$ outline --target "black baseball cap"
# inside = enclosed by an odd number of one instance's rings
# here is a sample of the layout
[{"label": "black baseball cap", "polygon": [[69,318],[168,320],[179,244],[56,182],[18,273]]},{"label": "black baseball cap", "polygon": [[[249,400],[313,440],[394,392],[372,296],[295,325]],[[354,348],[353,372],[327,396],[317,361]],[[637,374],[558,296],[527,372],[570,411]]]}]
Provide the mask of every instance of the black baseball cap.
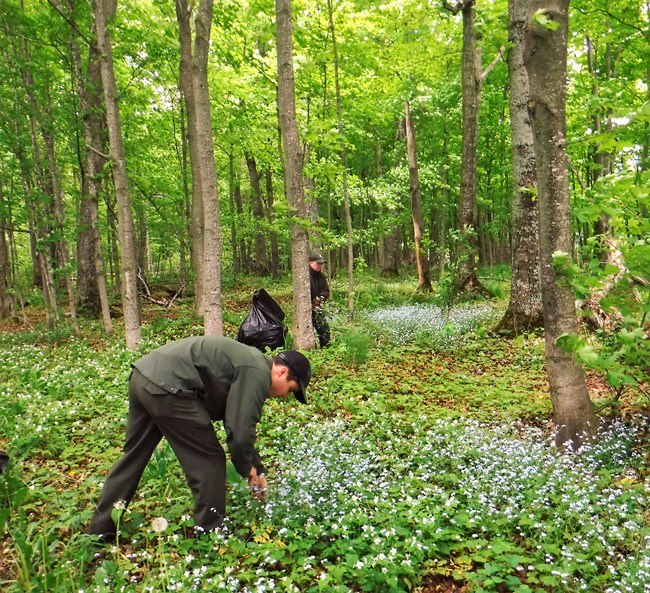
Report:
[{"label": "black baseball cap", "polygon": [[321,253],[315,252],[316,253],[312,253],[309,257],[309,262],[315,262],[320,264],[324,264],[327,260],[325,259]]},{"label": "black baseball cap", "polygon": [[298,380],[301,390],[294,393],[297,400],[303,404],[307,404],[306,395],[306,389],[309,383],[311,376],[311,367],[309,361],[304,355],[297,351],[293,350],[289,350],[278,353],[277,358],[288,367]]}]

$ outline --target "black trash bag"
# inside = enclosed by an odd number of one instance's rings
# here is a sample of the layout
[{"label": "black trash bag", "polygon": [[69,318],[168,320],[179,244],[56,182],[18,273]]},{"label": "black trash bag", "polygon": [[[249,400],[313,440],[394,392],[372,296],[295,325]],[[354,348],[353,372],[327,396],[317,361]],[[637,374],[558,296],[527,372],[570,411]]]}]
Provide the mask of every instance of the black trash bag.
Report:
[{"label": "black trash bag", "polygon": [[266,348],[275,349],[284,346],[288,331],[284,322],[285,314],[275,300],[269,295],[265,289],[258,289],[253,294],[253,305],[249,314],[240,326],[236,340],[245,344],[255,347],[264,352]]}]

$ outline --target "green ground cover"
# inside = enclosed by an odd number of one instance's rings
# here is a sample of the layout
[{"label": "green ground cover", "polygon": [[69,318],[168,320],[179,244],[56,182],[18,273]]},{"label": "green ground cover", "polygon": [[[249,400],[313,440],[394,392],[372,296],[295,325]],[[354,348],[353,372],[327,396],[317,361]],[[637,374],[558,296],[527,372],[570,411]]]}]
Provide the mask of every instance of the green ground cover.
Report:
[{"label": "green ground cover", "polygon": [[[130,362],[143,352],[175,338],[201,333],[201,323],[180,303],[169,315],[150,310],[140,352],[128,352],[120,339],[79,339],[39,332],[4,332],[0,338],[0,447],[10,452],[13,464],[0,479],[1,589],[9,591],[75,592],[152,591],[437,591],[650,593],[650,522],[646,427],[640,414],[604,419],[599,442],[572,455],[553,450],[549,400],[544,377],[543,342],[537,335],[514,341],[493,336],[489,330],[502,309],[502,302],[480,302],[442,310],[425,298],[414,299],[402,285],[375,284],[360,288],[355,324],[344,321],[343,298],[330,306],[334,341],[330,348],[310,354],[314,370],[309,406],[270,401],[259,428],[259,449],[269,468],[270,497],[266,506],[254,501],[232,471],[228,496],[229,519],[223,532],[191,539],[191,497],[174,454],[162,444],[147,469],[138,492],[121,523],[123,535],[117,545],[100,548],[83,536],[106,471],[120,454],[127,412],[125,387]],[[250,304],[249,290],[229,288],[226,329],[233,334]],[[282,303],[289,297],[287,285],[278,283],[271,291]]]}]

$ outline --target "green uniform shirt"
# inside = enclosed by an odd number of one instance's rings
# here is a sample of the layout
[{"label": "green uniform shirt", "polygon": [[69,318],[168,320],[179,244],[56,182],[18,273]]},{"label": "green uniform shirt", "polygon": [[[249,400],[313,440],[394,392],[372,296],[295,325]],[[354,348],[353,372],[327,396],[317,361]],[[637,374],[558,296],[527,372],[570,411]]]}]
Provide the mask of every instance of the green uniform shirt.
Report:
[{"label": "green uniform shirt", "polygon": [[256,430],[271,383],[272,358],[254,348],[224,337],[210,336],[198,336],[183,339],[169,343],[151,352],[135,362],[133,366],[146,378],[167,392],[183,396],[190,392],[202,399],[212,420],[222,420],[227,436],[227,443],[232,462],[240,475],[247,477],[252,466],[260,473],[266,473],[255,447]]}]

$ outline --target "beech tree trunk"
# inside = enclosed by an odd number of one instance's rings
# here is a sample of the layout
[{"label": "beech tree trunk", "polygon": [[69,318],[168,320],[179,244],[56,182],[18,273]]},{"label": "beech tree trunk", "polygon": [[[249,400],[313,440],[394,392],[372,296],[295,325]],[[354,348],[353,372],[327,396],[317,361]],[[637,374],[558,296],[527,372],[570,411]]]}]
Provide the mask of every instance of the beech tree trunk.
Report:
[{"label": "beech tree trunk", "polygon": [[[95,237],[98,221],[98,199],[101,189],[101,176],[105,150],[102,135],[102,119],[104,115],[101,80],[97,52],[95,47],[89,48],[85,74],[82,63],[80,47],[78,42],[79,34],[78,24],[74,18],[74,0],[66,0],[72,42],[70,47],[74,72],[74,82],[80,102],[84,144],[80,151],[81,193],[79,212],[79,225],[76,254],[77,264],[77,302],[82,309],[96,316],[103,312],[95,250],[97,246]],[[109,328],[105,328],[106,333],[112,332],[112,326],[109,315]],[[103,291],[107,290],[103,278]]]},{"label": "beech tree trunk", "polygon": [[[292,15],[291,0],[275,0],[276,12],[278,81],[278,111],[283,151],[285,190],[290,211],[302,221],[306,221],[308,216],[303,187],[303,160],[302,147],[298,133],[295,104],[295,90],[293,64]],[[314,333],[312,324],[308,258],[308,235],[304,224],[290,223],[291,241],[291,258],[294,314],[293,333],[294,344],[298,348],[310,350],[315,347]]]},{"label": "beech tree trunk", "polygon": [[444,0],[443,5],[454,14],[461,12],[463,25],[462,60],[462,146],[460,196],[457,227],[462,237],[460,244],[456,246],[457,274],[455,292],[487,292],[477,277],[476,261],[478,251],[477,222],[477,144],[479,132],[479,116],[483,81],[498,61],[503,50],[486,70],[482,72],[482,49],[476,34],[474,23],[475,17],[474,8],[475,0],[455,0],[454,4],[449,0]]},{"label": "beech tree trunk", "polygon": [[104,114],[100,66],[96,47],[89,47],[86,71],[84,77],[80,49],[77,39],[79,27],[74,19],[74,4],[72,0],[67,0],[69,22],[72,38],[71,51],[76,89],[79,96],[83,129],[84,146],[81,151],[81,192],[79,218],[79,230],[77,236],[77,303],[94,314],[101,314],[105,333],[109,336],[113,335],[113,327],[110,311],[101,241],[98,224],[99,203],[105,158],[104,125],[102,121]]},{"label": "beech tree trunk", "polygon": [[[586,388],[584,371],[571,354],[558,347],[557,340],[563,334],[577,335],[578,327],[573,291],[562,274],[554,269],[552,264],[554,255],[558,252],[571,256],[570,211],[566,133],[566,83],[568,16],[569,0],[531,0],[528,13],[524,57],[530,83],[530,96],[528,107],[532,122],[537,163],[541,273],[541,279],[545,333],[546,361],[554,419],[557,429],[556,444],[562,445],[568,442],[577,448],[596,432],[597,419]],[[536,14],[543,14],[550,23],[546,28],[532,17]]]},{"label": "beech tree trunk", "polygon": [[[223,335],[223,326],[221,300],[221,236],[218,188],[213,144],[208,77],[208,59],[213,7],[213,0],[200,0],[197,8],[183,0],[176,0],[176,9],[181,45],[181,87],[183,91],[188,117],[188,135],[192,173],[192,220],[191,225],[192,247],[192,260],[196,276],[195,288],[197,312],[204,315],[204,331],[206,335]],[[196,9],[194,23],[194,44],[192,53],[192,39],[191,14]]]},{"label": "beech tree trunk", "polygon": [[175,5],[179,32],[180,54],[180,87],[184,101],[187,117],[187,133],[190,157],[190,162],[192,185],[192,194],[190,223],[191,263],[194,275],[195,310],[197,314],[204,315],[204,223],[200,163],[197,135],[196,104],[193,87],[192,60],[192,29],[191,20],[193,3],[188,4],[187,0],[176,0]]},{"label": "beech tree trunk", "polygon": [[409,191],[410,199],[416,262],[418,274],[418,292],[431,292],[432,290],[429,260],[425,251],[422,247],[422,241],[424,225],[420,193],[419,175],[417,159],[415,135],[410,109],[408,100],[405,104],[405,130],[409,172]]},{"label": "beech tree trunk", "polygon": [[245,251],[238,246],[237,233],[237,222],[241,213],[241,204],[239,186],[239,182],[235,175],[235,170],[234,155],[231,149],[229,156],[229,177],[228,181],[229,193],[229,203],[230,211],[233,217],[233,222],[230,226],[230,238],[232,257],[232,268],[235,275],[240,274],[243,268],[242,255]]},{"label": "beech tree trunk", "polygon": [[479,129],[478,117],[480,106],[482,79],[480,74],[481,56],[481,48],[477,43],[474,25],[474,0],[463,0],[456,3],[451,12],[461,12],[463,25],[462,60],[462,141],[460,199],[457,224],[462,240],[455,250],[455,257],[457,264],[456,292],[470,291],[482,289],[477,276],[476,259],[478,249],[477,226],[477,207],[476,203],[477,181],[476,173],[477,159],[477,144]]},{"label": "beech tree trunk", "polygon": [[192,81],[196,110],[196,133],[200,163],[200,172],[204,228],[203,255],[204,267],[203,288],[204,310],[204,330],[206,335],[223,335],[223,325],[221,303],[221,238],[219,200],[212,131],[211,109],[208,82],[208,59],[213,6],[213,0],[200,0],[195,19],[195,30],[194,53],[192,64]]},{"label": "beech tree trunk", "polygon": [[132,350],[136,348],[141,341],[140,322],[140,315],[137,286],[137,270],[134,228],[123,143],[117,91],[108,26],[108,21],[114,17],[116,6],[115,0],[94,0],[94,9],[98,48],[100,59],[100,69],[105,101],[106,115],[110,147],[109,152],[117,201],[117,215],[119,239],[121,250],[122,279],[121,286],[122,304],[125,327],[125,336],[127,348]]},{"label": "beech tree trunk", "polygon": [[510,301],[506,312],[496,329],[518,335],[543,327],[543,312],[541,294],[538,215],[536,196],[536,165],[533,132],[527,106],[529,95],[529,81],[523,58],[523,44],[529,0],[509,0],[509,39],[511,46],[508,58],[510,89],[510,111],[514,194],[512,204],[511,236],[512,244],[512,268]]}]

